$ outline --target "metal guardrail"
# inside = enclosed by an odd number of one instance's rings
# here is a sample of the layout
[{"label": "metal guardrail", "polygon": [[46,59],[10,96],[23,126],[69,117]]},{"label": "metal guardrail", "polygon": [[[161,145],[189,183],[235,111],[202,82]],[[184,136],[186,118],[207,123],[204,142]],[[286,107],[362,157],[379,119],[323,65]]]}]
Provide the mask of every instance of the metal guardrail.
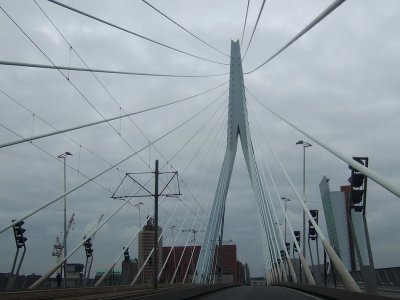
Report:
[{"label": "metal guardrail", "polygon": [[303,284],[287,283],[277,285],[280,286],[285,287],[297,290],[313,295],[323,297],[330,299],[341,300],[384,300],[395,299],[390,297],[371,294],[357,292],[347,291],[343,289],[331,288],[332,287],[316,286]]},{"label": "metal guardrail", "polygon": [[25,299],[109,299],[111,298],[115,300],[120,299],[133,298],[146,296],[146,299],[152,300],[167,299],[182,300],[210,293],[223,289],[238,286],[237,284],[203,285],[196,285],[188,284],[186,285],[162,285],[157,289],[152,289],[150,285],[133,286],[111,286],[101,287],[56,289],[36,290],[29,290],[13,292],[6,292],[0,293],[0,299],[4,300]]}]

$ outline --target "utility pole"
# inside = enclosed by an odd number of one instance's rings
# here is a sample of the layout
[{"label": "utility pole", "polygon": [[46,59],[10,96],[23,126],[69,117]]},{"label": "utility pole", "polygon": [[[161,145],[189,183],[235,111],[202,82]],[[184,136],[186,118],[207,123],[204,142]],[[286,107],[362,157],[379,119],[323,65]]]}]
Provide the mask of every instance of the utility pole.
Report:
[{"label": "utility pole", "polygon": [[159,252],[158,245],[158,195],[158,188],[159,166],[159,162],[157,159],[155,162],[155,187],[154,198],[155,202],[154,213],[155,222],[154,227],[155,225],[154,232],[154,243],[153,264],[153,279],[154,289],[158,288],[157,284],[158,284],[157,276],[158,262],[158,250]]},{"label": "utility pole", "polygon": [[[159,242],[160,238],[158,232],[158,200],[159,196],[172,197],[181,195],[180,190],[178,176],[178,172],[159,172],[159,162],[157,159],[155,162],[155,171],[153,172],[126,173],[126,175],[116,190],[113,194],[111,198],[117,199],[121,199],[139,197],[154,197],[154,240],[152,252],[153,262],[152,268],[153,270],[153,283],[154,289],[158,289],[158,278],[157,274],[158,270]],[[122,186],[124,181],[129,178],[136,184],[144,191],[145,191],[147,195],[137,195],[137,193],[128,195],[124,194],[125,195],[119,195],[120,187]],[[141,184],[141,183],[131,175],[140,175],[149,174],[154,172],[155,176],[154,193],[148,190],[145,185]],[[159,190],[159,176],[162,174],[171,174],[170,178],[165,185],[163,185]],[[176,180],[176,184],[175,186],[176,192],[165,192],[166,189],[173,180]],[[144,270],[145,265],[143,265],[137,276]],[[131,285],[138,280],[136,276]],[[140,202],[137,206],[139,208],[142,203]],[[150,257],[144,262],[150,261]],[[140,254],[139,256],[139,263],[140,261]],[[139,248],[139,253],[141,251]]]},{"label": "utility pole", "polygon": [[176,226],[174,225],[170,227],[171,231],[172,231],[173,249],[172,248],[173,252],[174,266],[174,273],[176,269],[176,256],[175,252],[174,237],[174,230]]},{"label": "utility pole", "polygon": [[[306,148],[312,146],[311,144],[302,140],[300,140],[295,144],[298,145],[302,145],[303,149],[303,196],[302,194],[304,203],[306,203],[306,161]],[[302,236],[303,234],[302,239],[303,243],[302,252],[304,259],[306,259],[306,254],[305,235],[305,229],[306,225],[304,224],[306,223],[305,216],[305,212],[303,208],[303,213]],[[300,270],[300,282],[302,282],[302,276],[301,267]]]},{"label": "utility pole", "polygon": [[[63,159],[64,173],[64,230],[63,241],[64,253],[64,257],[68,256],[67,255],[67,225],[66,216],[67,212],[66,205],[66,158],[67,156],[71,156],[73,155],[69,152],[65,152],[65,153],[59,155],[58,158],[62,158]],[[65,260],[64,265],[64,284],[66,288],[67,286],[67,260]]]}]

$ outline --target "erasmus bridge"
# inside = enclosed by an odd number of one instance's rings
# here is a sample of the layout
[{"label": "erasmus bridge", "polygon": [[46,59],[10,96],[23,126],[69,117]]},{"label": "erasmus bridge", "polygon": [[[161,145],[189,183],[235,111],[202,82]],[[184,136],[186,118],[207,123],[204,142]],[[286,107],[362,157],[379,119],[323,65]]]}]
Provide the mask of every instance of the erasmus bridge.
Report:
[{"label": "erasmus bridge", "polygon": [[[271,37],[264,26],[284,9],[272,1],[244,1],[195,5],[179,1],[169,3],[131,2],[87,2],[33,0],[24,2],[1,1],[0,99],[2,104],[0,142],[1,175],[0,250],[1,299],[62,298],[96,299],[161,298],[176,299],[203,298],[348,299],[399,297],[400,273],[397,267],[400,246],[393,231],[383,233],[378,228],[397,228],[400,190],[398,183],[396,155],[389,157],[396,131],[377,131],[378,122],[374,114],[383,108],[389,118],[396,114],[397,106],[385,98],[364,114],[367,104],[350,111],[353,122],[366,130],[355,134],[341,146],[334,145],[354,129],[340,123],[346,102],[341,101],[335,106],[328,102],[345,95],[340,81],[319,73],[313,87],[304,79],[320,62],[320,58],[304,63],[300,57],[307,48],[329,47],[322,43],[300,47],[301,53],[294,56],[300,44],[318,31],[321,37],[331,40],[332,31],[344,29],[334,14],[343,14],[352,8],[348,1],[325,1],[306,11],[294,4],[286,9],[306,13],[305,22],[291,35],[275,33],[265,51],[261,42]],[[300,103],[303,96],[313,94],[327,98],[322,102],[334,117],[317,111],[321,104]],[[339,208],[338,192],[330,192],[335,180],[348,186]],[[235,250],[234,269],[230,274],[224,264],[233,245]],[[275,95],[269,92],[277,88],[269,72],[283,80]],[[214,38],[225,32],[225,47]],[[290,78],[297,64],[299,69],[297,82]],[[368,142],[380,149],[369,156]],[[394,72],[382,61],[382,74]],[[287,103],[290,93],[295,94],[297,103]],[[391,130],[397,124],[383,116]],[[345,236],[350,247],[345,252],[342,244]],[[271,108],[271,96],[280,98]],[[333,70],[341,65],[332,58]],[[272,51],[274,39],[281,43]],[[292,21],[299,23],[300,13]],[[375,89],[373,84],[362,89]],[[345,74],[356,78],[360,74]]]}]

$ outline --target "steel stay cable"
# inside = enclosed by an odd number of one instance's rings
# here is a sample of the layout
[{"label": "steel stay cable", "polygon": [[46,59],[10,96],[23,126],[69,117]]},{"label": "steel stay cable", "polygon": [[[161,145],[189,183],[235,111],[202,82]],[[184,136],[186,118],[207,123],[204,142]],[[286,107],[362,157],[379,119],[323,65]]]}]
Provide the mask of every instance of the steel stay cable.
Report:
[{"label": "steel stay cable", "polygon": [[247,21],[248,12],[249,8],[250,0],[247,1],[247,5],[245,19],[242,35],[241,42],[241,47],[243,44],[243,42],[245,30]]},{"label": "steel stay cable", "polygon": [[159,77],[182,78],[203,78],[218,77],[230,74],[228,73],[223,73],[203,75],[178,74],[172,74],[150,73],[142,72],[124,71],[114,70],[98,69],[88,68],[90,67],[82,68],[69,66],[55,65],[40,64],[24,62],[8,61],[0,60],[0,65],[19,67],[23,67],[43,69],[52,69],[72,71],[83,72],[99,73],[110,74],[123,75],[142,76]]},{"label": "steel stay cable", "polygon": [[[131,150],[135,152],[136,151],[130,144],[116,129],[110,122],[106,121],[106,119],[103,115],[95,106],[83,93],[60,69],[57,69],[60,73],[67,81],[78,93],[107,123],[117,135],[120,138],[128,145]],[[38,44],[33,41],[33,40],[11,16],[0,6],[0,8],[4,13],[17,27],[31,42],[43,55],[49,62],[55,66],[53,62],[45,52],[40,48]],[[138,157],[142,160],[144,159],[138,154]]]},{"label": "steel stay cable", "polygon": [[[58,162],[60,162],[60,160],[55,156],[45,149],[36,144],[32,143],[29,143],[33,146],[37,148],[49,156],[54,159]],[[72,170],[84,177],[84,178],[88,179],[91,178],[87,175],[86,175],[73,167],[73,166],[67,163],[66,162],[66,166],[70,168]],[[15,131],[0,123],[0,127],[2,127],[12,133],[19,137],[23,138],[24,137]],[[94,180],[93,179],[93,183],[94,183],[105,190],[105,191],[110,192],[110,190],[101,184]]]},{"label": "steel stay cable", "polygon": [[[105,279],[111,271],[112,269],[117,263],[122,256],[125,251],[136,238],[139,233],[140,233],[140,228],[132,237],[130,241],[123,247],[123,251],[121,252],[110,266],[107,271],[103,274],[95,284],[95,286],[99,286]],[[171,215],[170,213],[170,219],[172,219],[173,218],[176,211],[180,204],[184,204],[185,203],[181,200],[178,204],[177,208],[175,210]],[[160,205],[159,203],[159,208],[162,208],[162,204],[166,201],[163,201],[167,198],[164,195],[161,200]],[[149,214],[148,215],[145,221],[146,222],[155,214],[147,212]],[[169,224],[170,220],[166,223]],[[150,178],[146,183],[150,181]],[[136,195],[137,193],[140,189],[135,193]],[[125,189],[123,185],[121,186]],[[190,211],[188,208],[188,212]]]},{"label": "steel stay cable", "polygon": [[[187,268],[181,283],[184,284],[186,280],[188,272],[189,272],[190,266],[191,264],[193,267],[193,257],[196,247],[196,243],[198,236],[197,237],[194,233],[193,247],[188,264],[187,263]],[[194,269],[192,268],[193,273],[193,277],[195,276]],[[190,240],[189,243],[191,242]]]},{"label": "steel stay cable", "polygon": [[31,285],[30,285],[28,289],[33,289],[38,287],[50,276],[68,259],[89,239],[91,235],[95,233],[101,228],[117,213],[130,201],[126,201],[121,205],[105,220],[101,223],[85,238],[70,252],[59,262],[50,269],[47,273],[43,275],[36,281]]},{"label": "steel stay cable", "polygon": [[[153,254],[155,249],[154,250],[154,245],[153,247],[146,258],[141,267],[138,271],[130,285],[132,286],[138,279],[142,273],[148,262],[150,258]],[[178,205],[176,206],[174,211],[171,215],[167,222],[166,222],[164,227],[160,233],[159,232],[159,236],[157,240],[157,244],[158,244],[163,236],[164,232],[166,231],[169,226],[170,222],[172,218],[175,214],[177,210],[183,202],[184,201],[178,201]]]},{"label": "steel stay cable", "polygon": [[[213,101],[208,107],[204,108],[207,109],[218,102],[218,101],[226,92],[226,91],[221,94],[221,95],[217,97],[216,101]],[[179,196],[175,197],[181,201],[183,200],[179,197]],[[204,210],[201,206],[199,202],[195,199],[196,201],[203,210]],[[164,166],[164,168],[166,164],[167,164],[169,160],[165,159],[167,162]],[[171,189],[168,184],[167,186],[171,191]],[[147,185],[148,181],[143,185]],[[191,210],[192,213],[196,214],[196,213]],[[188,166],[184,168],[186,169],[185,170],[189,167]],[[188,204],[184,203],[185,206],[188,206],[186,205]],[[208,123],[209,120],[205,122],[206,123]],[[144,132],[143,134],[146,138],[148,137],[144,135]],[[181,181],[183,182],[182,178]],[[175,182],[174,187],[176,184]],[[188,163],[191,164],[191,163],[192,162]],[[162,166],[161,170],[163,168]],[[149,147],[151,146],[150,144]],[[150,143],[150,140],[149,141]],[[188,189],[188,186],[187,187]]]},{"label": "steel stay cable", "polygon": [[[73,84],[71,80],[63,73],[58,68],[58,70],[65,79],[67,79],[68,83],[72,85],[74,88],[84,99],[107,123],[114,131],[129,147],[134,152],[136,151],[130,144],[115,128],[110,122],[106,121],[105,117],[102,114],[81,91],[75,84]],[[48,57],[45,53],[29,36],[16,22],[0,5],[1,10],[6,14],[6,15],[18,28],[32,43],[45,57],[48,61],[54,65],[53,61]],[[139,158],[146,164],[142,157],[138,154]],[[116,100],[112,97],[114,101]]]},{"label": "steel stay cable", "polygon": [[[2,90],[0,88],[0,92],[20,106],[27,111],[36,116],[36,118],[40,120],[47,125],[57,131],[60,131],[56,127],[36,113],[8,94]],[[111,163],[89,148],[83,145],[65,133],[60,133],[62,134],[71,141],[77,145],[81,147],[90,153],[109,165],[111,165]],[[29,141],[29,139],[23,137],[12,130],[0,124],[3,127],[17,135],[17,136],[21,138],[21,141]],[[79,174],[79,170],[73,170],[77,171]],[[0,148],[2,148],[2,145],[0,145]]]},{"label": "steel stay cable", "polygon": [[[218,102],[222,96],[227,92],[225,90],[222,94],[217,97],[215,101],[211,103],[210,107]],[[222,105],[224,102],[221,103],[221,104],[214,113],[211,118],[206,121],[200,129],[203,129],[204,127],[211,119]],[[166,160],[166,162],[163,167],[160,168],[161,171],[172,159],[177,153],[175,153],[172,158],[168,159],[164,159]],[[185,172],[189,166],[192,162],[192,159],[184,169]],[[195,199],[196,201],[199,205],[201,207],[200,203]],[[185,146],[188,144],[186,143],[183,145]],[[171,190],[171,189],[168,185],[167,187]],[[193,135],[192,137],[189,141],[194,137]],[[182,148],[178,150],[178,151],[182,150]],[[183,182],[182,176],[181,178],[182,182]],[[177,198],[180,199],[179,195]],[[195,136],[197,133],[196,131]],[[203,207],[202,209],[204,210]]]},{"label": "steel stay cable", "polygon": [[[64,40],[75,53],[85,66],[89,69],[90,69],[86,62],[83,59],[79,54],[72,46],[71,44],[58,28],[51,19],[37,2],[38,1],[34,0],[35,3],[46,17],[56,30],[61,36]],[[94,77],[104,89],[114,102],[115,102],[121,111],[122,108],[123,113],[127,115],[127,113],[118,102],[97,76],[92,72],[91,72]],[[137,125],[132,119],[132,118],[128,117],[132,124],[146,139],[150,144],[150,140],[144,132]],[[154,149],[165,159],[165,158],[155,145],[153,145]],[[148,167],[151,169],[150,164]]]},{"label": "steel stay cable", "polygon": [[[164,167],[174,159],[190,142],[198,135],[200,131],[204,129],[205,127],[212,119],[228,98],[226,98],[219,106],[207,121],[201,125],[195,133],[174,153],[165,164]],[[217,102],[221,96],[222,97],[228,90],[226,90],[224,94],[220,95],[216,100]],[[162,166],[161,170],[163,168]]]},{"label": "steel stay cable", "polygon": [[[289,267],[291,275],[294,281],[297,282],[297,277],[295,272],[291,261],[290,256],[286,248],[285,242],[286,236],[284,239],[282,232],[278,230],[281,241]],[[262,167],[261,169],[261,174],[263,177],[269,196],[267,200],[267,205],[272,209],[273,217],[276,223],[278,223],[278,218],[276,212],[275,206],[272,200],[273,199],[267,184],[266,176]],[[262,163],[266,166],[272,184],[275,192],[277,196],[278,201],[281,202],[279,192],[273,176],[268,163],[264,155],[260,155]],[[263,138],[266,139],[266,137],[262,132],[260,124],[255,115],[251,107],[249,107],[254,120],[257,126],[258,130]],[[289,222],[291,220],[286,220]],[[286,213],[285,216],[286,219]],[[282,207],[283,209],[283,204]]]},{"label": "steel stay cable", "polygon": [[[243,62],[246,56],[251,43],[256,29],[261,15],[265,4],[266,0],[263,0],[261,7],[259,11],[259,13],[254,27],[248,44],[243,57],[242,60]],[[246,15],[247,17],[247,14]],[[244,31],[243,32],[244,34]]]},{"label": "steel stay cable", "polygon": [[[267,144],[276,161],[280,167],[283,173],[287,179],[292,189],[303,209],[307,217],[314,227],[321,240],[321,241],[331,260],[336,269],[340,276],[346,288],[347,289],[353,291],[360,291],[360,289],[336,253],[333,249],[329,242],[314,219],[311,215],[307,206],[294,185],[288,174],[281,161],[269,143],[267,141]],[[273,110],[267,109],[272,113],[299,131],[300,130],[285,119],[272,111]],[[301,131],[301,132],[310,138],[308,135]],[[316,140],[312,140],[315,142],[319,144]],[[303,256],[304,264],[306,264]],[[287,218],[286,214],[284,218]],[[254,99],[258,100],[253,96]],[[249,92],[250,96],[252,94]],[[264,104],[263,106],[267,108]],[[283,208],[283,204],[281,203],[281,204]],[[309,268],[307,267],[305,271]]]},{"label": "steel stay cable", "polygon": [[[287,259],[291,275],[295,283],[296,281],[297,283],[297,277],[295,272],[290,258],[290,254],[288,252],[286,248],[285,242],[281,231],[279,231],[279,235],[281,239],[282,244],[284,244],[283,248],[285,252],[286,259]],[[280,202],[280,198],[275,181],[273,177],[268,164],[265,160],[266,159],[262,159],[263,162],[267,167],[268,172],[276,194]],[[268,203],[272,210],[274,217],[274,218],[278,223],[278,218],[276,212],[276,210],[274,204],[272,200],[272,195]],[[261,169],[262,174],[264,178],[264,181],[267,181],[266,178],[264,171]],[[288,222],[291,220],[287,220]]]},{"label": "steel stay cable", "polygon": [[228,82],[224,82],[224,83],[206,91],[192,96],[168,103],[149,108],[119,116],[101,120],[82,125],[72,127],[65,129],[59,130],[52,132],[35,136],[30,138],[27,138],[11,142],[0,144],[0,148],[2,148],[14,145],[25,142],[29,142],[38,139],[71,131],[88,127],[123,118],[150,111],[186,101],[214,90],[222,86]]},{"label": "steel stay cable", "polygon": [[208,46],[214,50],[228,57],[230,57],[229,55],[219,50],[205,41],[194,34],[172,19],[151,4],[145,0],[142,0],[144,3],[166,18],[173,23],[195,38]]},{"label": "steel stay cable", "polygon": [[[210,146],[207,151],[201,163],[200,164],[201,167],[197,169],[196,175],[194,176],[189,184],[190,185],[200,172],[208,155],[208,154],[211,149],[211,143]],[[209,137],[211,137],[211,135],[209,135],[206,140],[202,143],[198,150],[194,155],[190,161],[188,165],[191,165],[195,158],[200,152],[200,151],[208,140]],[[204,176],[201,181],[201,183],[198,187],[198,189],[197,193],[200,193],[200,191],[203,185],[204,181]],[[196,198],[196,202],[199,204],[195,195],[190,189],[189,192],[192,196]],[[215,129],[218,123],[217,122],[212,130],[213,131]],[[199,205],[203,212],[205,212],[204,208]],[[186,185],[186,184],[183,180],[182,182],[185,187]],[[219,140],[217,147],[220,145],[220,141],[222,140]],[[223,131],[220,131],[222,132],[218,135],[222,136]],[[186,169],[185,169],[181,176],[185,173]],[[222,113],[225,113],[226,109],[225,111]],[[207,174],[210,172],[206,172]]]},{"label": "steel stay cable", "polygon": [[332,154],[341,160],[354,168],[362,173],[369,178],[395,195],[400,197],[400,187],[397,185],[389,181],[381,175],[375,171],[374,172],[371,168],[367,168],[361,164],[357,162],[350,157],[340,152],[329,145],[308,133],[288,120],[272,110],[259,100],[246,88],[249,93],[257,102],[271,113],[294,129],[301,133]]},{"label": "steel stay cable", "polygon": [[[312,282],[314,280],[310,270],[309,269],[306,261],[303,255],[303,253],[294,235],[294,232],[292,226],[284,209],[283,205],[281,201],[279,201],[280,204],[285,216],[285,218],[288,222],[290,233],[293,239],[294,244],[296,248],[300,259],[303,265],[303,268],[308,280]],[[268,140],[260,130],[262,136],[263,136],[273,156],[277,162],[290,184],[292,182],[285,170],[279,159]],[[293,184],[291,184],[292,189],[295,189],[295,193],[297,193],[297,191]],[[250,95],[254,97],[246,87],[246,89]],[[321,231],[321,241],[324,237]],[[273,177],[271,177],[272,182],[274,183]],[[317,233],[318,231],[320,232],[319,228],[318,226]],[[279,194],[276,189],[277,195],[279,195]],[[276,185],[273,186],[276,188]],[[315,280],[314,283],[315,285]]]},{"label": "steel stay cable", "polygon": [[[212,158],[214,158],[221,155],[222,152],[223,154],[223,142],[222,144],[223,139],[223,135],[225,131],[226,130],[221,130],[221,133],[219,134],[220,138],[219,138],[217,146],[214,149],[214,153],[212,154]],[[213,216],[211,208],[213,206],[213,202],[209,204],[209,208],[207,211],[208,218],[208,222],[213,221]],[[214,165],[208,164],[208,169],[206,173],[210,174],[211,173],[210,171],[213,166]],[[200,187],[204,184],[206,177],[204,175],[202,178],[202,182],[199,188],[199,193],[200,191]],[[202,245],[204,244],[204,240],[206,237],[205,235],[202,240]],[[201,165],[204,165],[204,162],[207,156],[205,156],[203,161]],[[214,161],[217,159],[211,159],[208,161]],[[197,270],[198,265],[197,263],[196,270]],[[211,180],[211,178],[207,178],[207,179]],[[208,155],[209,150],[206,154]],[[211,150],[211,149],[212,148],[208,149]]]},{"label": "steel stay cable", "polygon": [[[205,159],[206,159],[211,148],[211,144],[202,161],[200,164],[201,168],[197,168],[196,173],[192,178],[188,185],[183,181],[182,177],[199,153],[201,149],[205,144],[208,139],[211,135],[210,134],[204,142],[203,142],[201,146],[186,166],[181,174],[181,178],[183,186],[185,186],[192,197],[204,213],[205,211],[203,207],[202,207],[197,199],[196,195],[196,192],[192,192],[191,188],[190,190],[189,188],[193,182],[200,172],[204,164]],[[203,177],[200,184],[198,188],[197,194],[199,194],[201,189],[204,183],[204,177]],[[191,212],[195,214],[196,213],[191,210]],[[214,126],[213,130],[214,130],[216,126]]]},{"label": "steel stay cable", "polygon": [[[185,251],[188,243],[190,239],[190,234],[188,234],[188,239],[187,237],[186,242],[179,260],[178,263],[177,268],[176,266],[175,271],[172,278],[170,282],[171,284],[174,283],[180,265]],[[194,228],[194,226],[196,223],[198,217],[197,214],[193,221],[190,231],[192,231]]]},{"label": "steel stay cable", "polygon": [[89,14],[72,7],[54,0],[47,0],[50,2],[82,15],[83,15],[92,19],[120,30],[138,37],[161,46],[180,53],[199,59],[205,61],[217,64],[224,65],[229,65],[228,63],[224,63],[218,62],[204,58],[201,57],[178,49],[163,43],[156,41],[152,39],[139,34],[132,31],[119,26],[104,20]]},{"label": "steel stay cable", "polygon": [[[175,244],[182,230],[188,216],[191,211],[189,205],[187,208],[187,211],[179,229],[178,232],[177,236],[175,236],[173,241],[172,246],[167,256],[163,265],[162,266],[157,278],[159,280],[162,274],[170,256],[172,252],[173,251],[174,251]],[[192,207],[193,207],[195,202],[193,199],[192,203]]]},{"label": "steel stay cable", "polygon": [[104,170],[88,180],[71,189],[65,193],[58,197],[37,208],[31,212],[21,217],[0,229],[0,234],[6,230],[10,228],[17,223],[35,214],[39,211],[58,201],[59,200],[82,187],[121,164],[146,149],[151,145],[156,143],[175,131],[185,125],[203,112],[210,106],[214,103],[212,103],[197,113],[193,115],[185,121],[174,128],[170,130],[156,139],[150,144],[145,146],[133,153],[118,162],[110,167]]},{"label": "steel stay cable", "polygon": [[305,27],[294,37],[275,53],[260,65],[250,71],[244,73],[242,73],[246,75],[250,74],[259,69],[266,64],[272,60],[285,50],[296,41],[316,25],[333,11],[345,1],[346,0],[336,0],[330,5]]}]

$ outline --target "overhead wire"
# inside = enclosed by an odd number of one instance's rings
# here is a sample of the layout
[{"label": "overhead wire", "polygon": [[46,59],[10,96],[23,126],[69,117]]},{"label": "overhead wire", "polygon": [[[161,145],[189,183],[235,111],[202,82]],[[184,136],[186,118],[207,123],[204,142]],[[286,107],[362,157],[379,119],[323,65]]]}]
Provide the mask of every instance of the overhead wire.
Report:
[{"label": "overhead wire", "polygon": [[[106,121],[106,119],[103,115],[96,107],[83,93],[70,79],[69,77],[64,74],[61,70],[57,69],[60,73],[67,81],[78,93],[106,122],[112,129],[117,135],[118,137],[124,141],[133,152],[137,152],[136,151],[132,146],[112,124],[108,121]],[[31,42],[43,55],[49,62],[55,66],[53,62],[49,57],[39,46],[22,28],[0,5],[0,8],[4,13],[17,27]],[[140,159],[143,160],[143,158],[138,154],[137,154]]]},{"label": "overhead wire", "polygon": [[[82,62],[87,68],[87,69],[91,69],[90,68],[80,55],[79,55],[75,49],[67,39],[62,33],[61,31],[55,24],[51,19],[50,17],[44,10],[37,2],[38,1],[34,0],[36,4],[49,21],[69,46],[76,54]],[[125,111],[114,97],[97,76],[92,72],[91,71],[92,74],[99,83],[105,90],[111,98],[116,104],[119,108],[121,110],[127,115],[126,111]],[[128,118],[136,129],[144,136],[149,143],[151,142],[150,140],[140,127],[128,116]],[[163,155],[156,146],[157,145],[153,145],[154,149],[165,159],[164,155]],[[139,156],[143,162],[145,161]],[[151,169],[150,165],[147,166]],[[212,88],[210,91],[213,90]]]},{"label": "overhead wire", "polygon": [[[90,69],[89,67],[83,59],[72,46],[66,38],[51,19],[48,14],[46,14],[42,7],[35,1],[36,4],[39,8],[62,37],[70,47],[70,49],[73,49],[76,54],[88,69]],[[93,75],[96,79],[107,92],[117,105],[121,108],[120,104],[117,101],[110,93],[104,85],[96,75],[92,73]],[[131,118],[129,118],[133,124],[142,134],[149,142],[150,144],[150,141],[144,132],[135,124]],[[163,156],[161,152],[160,152],[154,144],[154,147],[157,151],[159,153]]]},{"label": "overhead wire", "polygon": [[54,199],[35,209],[29,213],[23,216],[0,229],[0,233],[1,233],[8,229],[17,223],[35,214],[45,208],[56,202],[66,196],[77,190],[116,167],[123,163],[147,148],[163,139],[171,134],[188,123],[202,113],[214,103],[213,102],[198,112],[194,114],[184,121],[177,126],[163,134],[156,139],[152,141],[152,143],[143,147],[114,164],[110,167],[102,171],[88,180],[76,186],[60,196]]},{"label": "overhead wire", "polygon": [[224,83],[206,91],[187,97],[174,101],[164,104],[149,108],[134,112],[98,121],[85,124],[72,127],[65,129],[57,130],[53,132],[48,133],[30,137],[31,138],[26,138],[15,141],[0,144],[0,148],[2,148],[14,145],[25,142],[29,142],[38,139],[68,132],[104,123],[134,115],[139,114],[157,109],[186,101],[194,98],[214,90],[226,84],[226,81]]},{"label": "overhead wire", "polygon": [[[261,7],[259,11],[257,19],[252,32],[250,39],[244,54],[242,60],[242,62],[245,58],[247,54],[248,50],[250,46],[255,32],[258,24],[259,22],[260,17],[262,13],[266,0],[263,0]],[[247,17],[247,14],[246,15]],[[244,31],[243,32],[244,34]]]},{"label": "overhead wire", "polygon": [[212,49],[228,57],[230,57],[231,56],[221,51],[215,47],[211,45],[181,25],[177,22],[175,21],[164,13],[162,12],[153,5],[146,1],[147,0],[142,0],[144,3],[160,14],[179,27],[186,32]]},{"label": "overhead wire", "polygon": [[[15,98],[11,96],[5,92],[1,89],[0,88],[0,92],[28,112],[34,115],[35,115],[36,118],[40,120],[45,124],[57,131],[61,133],[60,130],[56,128],[56,127],[36,113],[34,112]],[[63,132],[62,134],[68,139],[101,160],[109,165],[111,165],[111,163],[104,158],[102,157],[94,151],[78,142],[78,141],[74,139],[65,133]],[[33,141],[32,137],[30,138],[23,138],[21,135],[15,134],[19,137],[23,139],[19,140],[23,142],[26,141]],[[2,148],[4,144],[0,146],[0,148]],[[79,170],[76,171],[79,173]]]},{"label": "overhead wire", "polygon": [[204,58],[176,48],[147,37],[129,30],[117,25],[94,16],[82,11],[62,3],[54,0],[47,0],[50,2],[87,17],[102,23],[120,30],[153,43],[158,45],[188,56],[196,58],[201,60],[204,61],[221,65],[229,65],[228,63],[224,63]]},{"label": "overhead wire", "polygon": [[[35,2],[47,18],[67,43],[70,47],[70,49],[73,49],[74,51],[87,68],[89,69],[89,67],[83,59],[72,46],[66,38],[57,27],[51,19],[44,11],[40,6],[35,0]],[[121,106],[118,102],[111,94],[108,90],[96,75],[92,73],[93,75],[96,79],[106,91],[109,95],[124,113],[126,113],[126,112]],[[138,127],[136,123],[129,117],[128,118],[131,122],[139,131],[146,139],[150,144],[150,140],[140,127]],[[159,150],[156,145],[153,145],[154,149],[166,160],[164,156]],[[201,205],[193,194],[192,195],[199,206],[200,208],[204,210]],[[183,173],[181,173],[181,179],[182,183],[184,183],[183,176],[182,178]],[[219,97],[214,101],[218,101]],[[208,91],[211,91],[215,89],[212,89]],[[221,86],[225,84],[224,82]],[[166,186],[169,188],[169,185]],[[150,166],[149,164],[149,168],[151,168]],[[173,167],[172,164],[171,167]]]},{"label": "overhead wire", "polygon": [[[40,150],[52,158],[59,162],[61,161],[55,156],[45,149],[36,144],[32,143],[29,143]],[[12,133],[17,136],[21,138],[23,138],[23,136],[2,123],[0,123],[0,127],[1,127]],[[69,164],[67,163],[66,162],[66,166],[70,168],[72,170],[84,177],[84,178],[89,179],[90,177],[86,175]],[[94,183],[106,191],[110,193],[111,193],[109,189],[103,185],[94,180],[93,179],[93,183]]]},{"label": "overhead wire", "polygon": [[243,73],[246,75],[250,74],[259,69],[271,61],[285,50],[296,41],[316,25],[331,13],[345,1],[346,0],[336,0],[330,5],[314,19],[295,36],[275,53],[265,61],[261,64],[250,71]]}]

